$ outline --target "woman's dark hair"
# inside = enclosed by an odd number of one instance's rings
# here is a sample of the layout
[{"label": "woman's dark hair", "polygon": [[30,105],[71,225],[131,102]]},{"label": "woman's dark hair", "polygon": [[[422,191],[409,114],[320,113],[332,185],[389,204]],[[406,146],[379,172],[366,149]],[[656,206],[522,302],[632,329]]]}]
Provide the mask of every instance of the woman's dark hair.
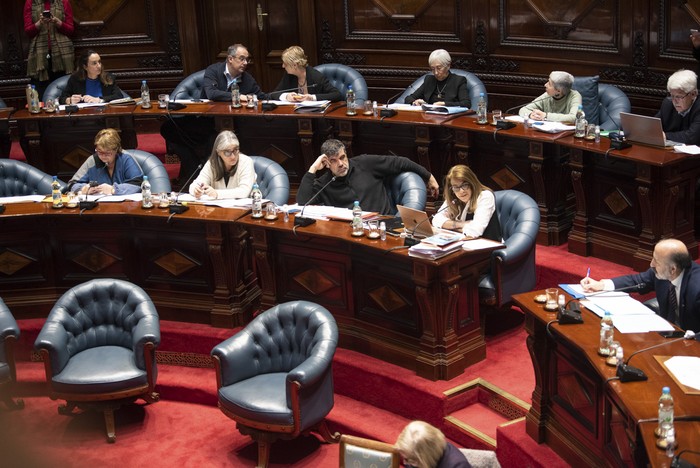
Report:
[{"label": "woman's dark hair", "polygon": [[[79,58],[78,69],[75,73],[81,80],[87,80],[87,72],[86,68],[88,64],[90,56],[94,54],[100,55],[97,52],[91,49],[88,49],[81,54]],[[100,73],[99,78],[103,85],[112,85],[114,82],[112,75],[106,71],[105,67],[103,66]]]}]

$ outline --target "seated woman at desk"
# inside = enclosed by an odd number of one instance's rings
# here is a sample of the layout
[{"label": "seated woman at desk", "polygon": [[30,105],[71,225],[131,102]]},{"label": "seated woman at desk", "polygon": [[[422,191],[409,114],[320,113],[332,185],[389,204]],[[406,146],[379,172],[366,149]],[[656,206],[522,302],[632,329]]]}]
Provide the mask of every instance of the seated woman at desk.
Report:
[{"label": "seated woman at desk", "polygon": [[189,193],[195,197],[200,198],[205,195],[213,199],[238,198],[244,198],[249,197],[256,178],[253,161],[250,157],[240,153],[239,141],[233,131],[223,130],[216,138],[209,158],[194,182],[190,184]]},{"label": "seated woman at desk", "polygon": [[303,49],[298,46],[291,46],[283,51],[281,58],[286,73],[270,96],[270,99],[294,102],[328,100],[334,102],[344,99],[339,90],[332,85],[325,75],[308,65],[308,60]]},{"label": "seated woman at desk", "polygon": [[99,131],[94,140],[95,148],[95,153],[85,161],[72,178],[68,185],[73,192],[94,195],[121,195],[132,194],[140,192],[140,187],[143,177],[143,172],[134,159],[129,155],[122,152],[120,136],[117,130],[110,128]]},{"label": "seated woman at desk", "polygon": [[432,223],[435,227],[461,232],[469,238],[481,237],[499,242],[502,240],[500,225],[495,210],[495,197],[492,191],[481,183],[471,169],[464,165],[456,165],[451,168],[446,177],[444,188],[444,202],[433,218]]},{"label": "seated woman at desk", "polygon": [[62,104],[95,103],[108,102],[112,100],[119,99],[123,97],[121,89],[117,85],[113,76],[104,70],[99,54],[92,50],[88,50],[81,55],[79,63],[79,69],[70,76],[64,89],[63,90],[59,99]]},{"label": "seated woman at desk", "polygon": [[434,51],[430,54],[428,62],[432,75],[426,76],[421,86],[414,92],[406,97],[404,101],[407,104],[412,104],[418,106],[424,103],[447,106],[455,106],[470,107],[470,101],[467,86],[467,79],[463,76],[450,73],[451,57],[447,51],[443,49],[439,49]]},{"label": "seated woman at desk", "polygon": [[551,121],[572,123],[575,121],[578,108],[582,103],[582,98],[579,92],[571,89],[575,78],[569,73],[562,71],[554,71],[550,73],[548,81],[544,84],[545,92],[530,103],[520,109],[519,115],[524,118],[528,118],[538,121]]}]

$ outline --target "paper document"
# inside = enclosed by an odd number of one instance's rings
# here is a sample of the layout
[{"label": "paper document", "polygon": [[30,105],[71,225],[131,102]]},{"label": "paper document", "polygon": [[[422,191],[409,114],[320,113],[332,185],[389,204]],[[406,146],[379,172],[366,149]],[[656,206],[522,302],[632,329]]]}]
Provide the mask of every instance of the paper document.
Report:
[{"label": "paper document", "polygon": [[472,251],[502,246],[502,243],[487,239],[480,238],[476,239],[465,240],[462,244],[463,249],[468,251]]},{"label": "paper document", "polygon": [[674,327],[662,317],[652,313],[649,315],[615,315],[613,318],[613,323],[615,327],[619,332],[624,334],[629,333],[643,333],[655,331],[670,331],[674,330]]},{"label": "paper document", "polygon": [[668,370],[672,373],[675,378],[684,385],[696,389],[700,390],[700,357],[690,356],[675,356],[663,362]]},{"label": "paper document", "polygon": [[382,108],[390,108],[388,109],[407,111],[422,112],[423,110],[421,106],[416,106],[409,104],[404,104],[392,103],[394,104],[390,104],[387,106],[382,106]]},{"label": "paper document", "polygon": [[[304,217],[308,217],[316,219],[331,219],[345,221],[351,221],[353,216],[351,209],[319,205],[309,205],[302,209]],[[363,219],[374,216],[378,213],[374,212],[370,212],[362,211],[362,217]]]},{"label": "paper document", "polygon": [[680,144],[673,147],[675,152],[690,154],[695,155],[700,154],[700,147],[696,145],[690,145]]},{"label": "paper document", "polygon": [[43,195],[27,195],[23,196],[0,197],[0,203],[5,204],[17,203],[30,202],[41,202],[47,197]]},{"label": "paper document", "polygon": [[[107,103],[78,103],[77,106],[78,108],[99,107],[103,107],[107,105]],[[66,106],[65,104],[61,104],[63,105],[59,105],[59,110],[64,111]]]},{"label": "paper document", "polygon": [[463,113],[469,112],[471,110],[467,107],[455,106],[438,106],[431,104],[424,104],[420,107],[427,113],[432,113],[436,114],[447,115]]},{"label": "paper document", "polygon": [[523,123],[524,121],[523,117],[521,117],[518,115],[509,115],[504,118],[504,120],[520,123]]},{"label": "paper document", "polygon": [[548,133],[558,133],[566,131],[571,131],[575,130],[575,126],[571,125],[567,125],[560,122],[551,122],[547,121],[543,122],[538,121],[533,123],[532,128],[536,130]]}]

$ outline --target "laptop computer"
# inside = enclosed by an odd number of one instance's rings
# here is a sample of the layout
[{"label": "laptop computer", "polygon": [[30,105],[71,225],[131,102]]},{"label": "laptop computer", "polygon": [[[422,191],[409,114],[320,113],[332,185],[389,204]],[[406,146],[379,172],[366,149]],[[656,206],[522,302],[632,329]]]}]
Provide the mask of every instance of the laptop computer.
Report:
[{"label": "laptop computer", "polygon": [[659,147],[670,147],[680,144],[670,140],[666,140],[664,134],[660,118],[621,112],[620,114],[621,126],[627,140],[637,143]]},{"label": "laptop computer", "polygon": [[404,226],[407,232],[412,233],[417,237],[428,237],[441,232],[441,230],[433,227],[429,218],[425,211],[418,210],[401,205],[397,205],[398,211]]}]

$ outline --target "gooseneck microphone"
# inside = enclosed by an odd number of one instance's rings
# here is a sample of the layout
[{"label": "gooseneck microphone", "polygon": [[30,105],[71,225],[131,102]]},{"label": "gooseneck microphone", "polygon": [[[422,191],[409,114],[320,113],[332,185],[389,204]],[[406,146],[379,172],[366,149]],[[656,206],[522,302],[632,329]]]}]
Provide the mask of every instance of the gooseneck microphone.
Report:
[{"label": "gooseneck microphone", "polygon": [[[268,102],[270,99],[270,95],[274,93],[279,93],[281,94],[293,91],[297,91],[299,88],[298,86],[296,87],[287,89],[279,90],[271,91],[273,92],[266,93],[264,102],[261,103],[261,111],[271,111],[277,108],[278,106],[276,103]],[[317,85],[316,83],[307,85],[307,90],[314,89]]]},{"label": "gooseneck microphone", "polygon": [[630,355],[624,363],[619,365],[617,369],[617,375],[620,379],[621,382],[640,381],[644,381],[648,379],[645,373],[640,369],[629,365],[629,363],[632,357],[638,354],[666,345],[684,340],[691,340],[695,338],[695,333],[691,330],[687,330],[682,338],[665,341],[636,351]]},{"label": "gooseneck microphone", "polygon": [[175,94],[175,96],[171,98],[168,102],[166,109],[168,112],[172,110],[180,110],[186,108],[186,104],[180,103],[175,102],[178,96],[184,92],[186,91],[184,90],[180,90],[179,92]]},{"label": "gooseneck microphone", "polygon": [[195,175],[201,169],[203,165],[200,163],[197,167],[192,173],[186,181],[181,187],[179,192],[177,194],[175,200],[173,204],[169,205],[169,212],[172,214],[181,214],[187,211],[189,207],[179,202],[179,197],[182,193],[183,189],[188,186],[191,181]]},{"label": "gooseneck microphone", "polygon": [[648,284],[644,282],[638,283],[633,285],[622,287],[611,290],[606,290],[608,291],[603,290],[595,292],[588,294],[584,292],[585,298],[592,297],[608,293],[621,292],[631,291],[636,292],[642,291],[648,287]]},{"label": "gooseneck microphone", "polygon": [[548,95],[541,98],[511,107],[504,112],[504,116],[508,114],[512,111],[519,108],[523,107],[529,104],[534,104],[545,100],[552,97]]},{"label": "gooseneck microphone", "polygon": [[323,192],[330,184],[336,180],[336,176],[332,176],[332,178],[318,191],[304,204],[301,211],[299,215],[294,217],[294,225],[297,226],[305,227],[315,223],[317,221],[312,218],[303,217],[304,209]]},{"label": "gooseneck microphone", "polygon": [[400,96],[404,91],[402,90],[397,93],[388,99],[383,109],[380,110],[380,117],[384,118],[391,117],[397,115],[397,111],[395,109],[391,109],[388,107],[391,101],[394,100]]}]

